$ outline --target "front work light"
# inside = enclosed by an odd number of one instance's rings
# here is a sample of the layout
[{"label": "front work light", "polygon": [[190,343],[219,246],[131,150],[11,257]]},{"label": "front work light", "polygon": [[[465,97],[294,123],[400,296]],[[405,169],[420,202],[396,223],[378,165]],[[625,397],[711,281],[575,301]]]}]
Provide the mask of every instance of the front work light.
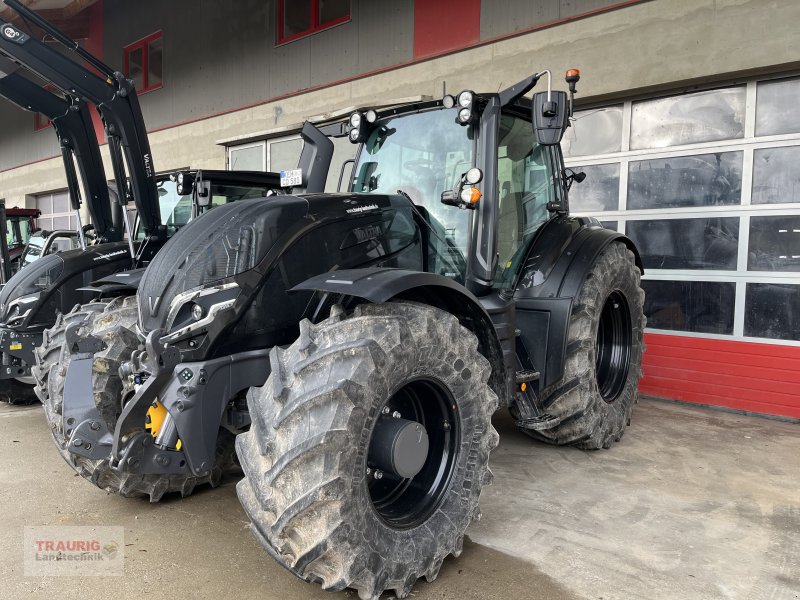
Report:
[{"label": "front work light", "polygon": [[463,108],[470,108],[473,102],[474,94],[472,91],[462,91],[458,97],[458,101],[459,105]]},{"label": "front work light", "polygon": [[462,108],[458,114],[458,119],[459,123],[464,124],[468,124],[471,119],[472,115],[472,111],[468,108]]}]

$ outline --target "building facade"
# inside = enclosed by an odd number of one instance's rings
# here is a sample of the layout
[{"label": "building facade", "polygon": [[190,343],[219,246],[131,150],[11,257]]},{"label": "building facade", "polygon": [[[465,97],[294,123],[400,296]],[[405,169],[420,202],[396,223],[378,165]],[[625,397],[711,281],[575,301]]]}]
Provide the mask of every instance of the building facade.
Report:
[{"label": "building facade", "polygon": [[[545,68],[557,75],[574,66],[582,70],[575,123],[563,143],[567,166],[588,176],[570,192],[573,213],[591,215],[634,239],[645,258],[648,326],[642,391],[654,396],[800,419],[800,113],[795,104],[800,95],[800,4],[794,0],[412,0],[176,0],[172,2],[103,0],[84,2],[71,19],[87,47],[136,80],[158,171],[188,167],[280,170],[294,165],[302,145],[296,134],[305,118],[321,119],[357,108],[401,99],[441,97],[443,90],[497,90]],[[3,102],[0,106],[0,195],[10,205],[37,207],[59,219],[65,185],[55,135],[43,120]],[[341,163],[352,155],[352,145],[339,142],[328,188],[337,189]],[[75,1],[40,0],[66,11]]]}]

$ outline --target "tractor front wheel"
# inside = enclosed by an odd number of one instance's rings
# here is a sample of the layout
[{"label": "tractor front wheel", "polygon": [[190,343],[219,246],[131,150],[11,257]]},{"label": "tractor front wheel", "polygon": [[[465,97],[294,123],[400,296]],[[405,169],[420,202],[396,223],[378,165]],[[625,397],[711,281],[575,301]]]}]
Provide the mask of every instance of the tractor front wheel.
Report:
[{"label": "tractor front wheel", "polygon": [[420,576],[433,581],[448,554],[460,555],[466,526],[479,515],[478,502],[482,487],[491,480],[487,458],[499,439],[490,422],[498,399],[487,383],[491,365],[478,351],[477,338],[450,313],[411,302],[360,306],[346,319],[337,306],[329,319],[317,325],[302,321],[300,338],[287,349],[274,348],[271,354],[271,375],[263,387],[251,389],[248,399],[252,428],[237,438],[237,452],[246,478],[238,484],[238,496],[251,520],[251,529],[270,554],[299,578],[320,583],[327,590],[356,589],[363,600],[376,600],[384,590],[393,590],[400,599],[407,596]]}]

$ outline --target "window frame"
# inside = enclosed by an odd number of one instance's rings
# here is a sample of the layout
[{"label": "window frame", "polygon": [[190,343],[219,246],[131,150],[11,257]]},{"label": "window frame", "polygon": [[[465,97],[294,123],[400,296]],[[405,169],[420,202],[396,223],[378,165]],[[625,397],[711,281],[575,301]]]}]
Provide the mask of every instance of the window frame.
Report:
[{"label": "window frame", "polygon": [[[691,269],[646,269],[643,280],[728,282],[736,285],[733,334],[716,334],[646,328],[647,332],[668,335],[765,343],[777,345],[800,346],[800,340],[793,340],[748,336],[744,334],[746,289],[748,283],[796,284],[800,275],[796,272],[762,271],[748,271],[750,217],[773,216],[795,216],[800,214],[800,202],[788,203],[752,204],[754,161],[754,152],[758,149],[800,146],[800,133],[761,135],[755,135],[757,87],[760,83],[797,77],[798,73],[784,73],[773,78],[767,77],[732,81],[727,85],[718,84],[696,88],[683,92],[688,93],[746,85],[744,136],[740,138],[693,143],[662,148],[630,149],[632,104],[637,101],[674,95],[682,95],[682,90],[675,90],[674,94],[659,94],[651,96],[637,96],[604,104],[588,105],[577,110],[598,110],[610,106],[623,106],[622,140],[621,151],[602,154],[564,157],[565,166],[574,168],[593,165],[620,164],[618,205],[616,209],[604,211],[570,211],[574,216],[593,216],[599,220],[618,221],[618,232],[625,234],[628,221],[730,217],[739,218],[739,230],[737,266],[731,270]],[[714,206],[632,209],[627,209],[629,167],[631,163],[646,160],[735,151],[743,151],[741,196],[739,204]]]},{"label": "window frame", "polygon": [[137,94],[141,94],[160,89],[164,86],[163,67],[163,42],[162,45],[162,77],[160,83],[150,86],[149,83],[149,44],[158,39],[163,39],[163,30],[159,30],[151,34],[123,47],[123,65],[125,77],[130,79],[130,56],[136,49],[142,49],[142,88],[136,90]]},{"label": "window frame", "polygon": [[276,32],[277,36],[276,47],[310,36],[317,33],[351,21],[352,19],[352,0],[348,0],[348,10],[347,15],[322,23],[319,22],[319,0],[292,0],[296,2],[309,2],[311,11],[311,23],[309,28],[303,31],[287,36],[284,33],[284,4],[285,0],[277,0],[277,15]]}]

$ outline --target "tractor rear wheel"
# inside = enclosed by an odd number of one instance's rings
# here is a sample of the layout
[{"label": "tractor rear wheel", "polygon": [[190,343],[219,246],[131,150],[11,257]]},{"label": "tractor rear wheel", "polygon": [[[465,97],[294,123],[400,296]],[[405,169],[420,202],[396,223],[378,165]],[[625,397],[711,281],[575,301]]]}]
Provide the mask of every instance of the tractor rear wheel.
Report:
[{"label": "tractor rear wheel", "polygon": [[585,449],[609,448],[614,441],[619,441],[630,421],[633,406],[638,400],[638,385],[642,373],[643,333],[645,318],[643,312],[644,293],[640,285],[640,271],[635,264],[634,255],[624,244],[615,242],[606,247],[597,259],[574,302],[569,324],[565,368],[562,379],[542,392],[541,403],[546,413],[554,418],[556,425],[544,430],[522,429],[534,438],[558,445],[573,445]]},{"label": "tractor rear wheel", "polygon": [[237,438],[237,451],[245,476],[236,489],[256,537],[274,558],[303,580],[320,583],[325,590],[356,589],[363,600],[376,600],[384,590],[393,590],[399,598],[407,597],[419,576],[433,581],[448,554],[460,555],[466,527],[479,516],[478,502],[482,487],[491,481],[487,458],[499,439],[490,421],[498,399],[487,383],[491,365],[478,351],[477,338],[452,315],[430,306],[408,303],[361,305],[346,319],[336,306],[330,318],[317,325],[302,321],[300,338],[287,349],[274,348],[271,353],[271,375],[263,387],[250,389],[248,403],[252,420],[251,429]]},{"label": "tractor rear wheel", "polygon": [[[225,470],[233,466],[234,452],[234,439],[232,434],[221,430],[218,440],[216,462],[209,475],[202,477],[185,475],[133,474],[112,470],[108,458],[95,460],[73,454],[68,451],[69,431],[64,431],[62,416],[64,396],[64,385],[71,358],[70,350],[64,344],[57,363],[51,366],[46,380],[47,394],[44,401],[45,411],[54,441],[62,457],[77,473],[101,489],[126,497],[147,496],[151,502],[158,502],[165,493],[179,492],[184,497],[192,493],[196,485],[207,483],[217,486]],[[82,324],[80,334],[93,336],[104,342],[105,348],[94,355],[92,370],[93,397],[96,405],[109,430],[113,432],[122,407],[123,382],[119,374],[120,365],[131,358],[131,353],[139,347],[140,342],[135,330],[138,312],[135,297],[117,297],[97,310],[97,304],[86,305],[76,312],[82,312],[93,306]],[[50,335],[52,343],[63,338],[63,330]],[[50,356],[49,350],[43,347],[42,356]],[[70,320],[66,319],[62,324],[65,329]]]}]

